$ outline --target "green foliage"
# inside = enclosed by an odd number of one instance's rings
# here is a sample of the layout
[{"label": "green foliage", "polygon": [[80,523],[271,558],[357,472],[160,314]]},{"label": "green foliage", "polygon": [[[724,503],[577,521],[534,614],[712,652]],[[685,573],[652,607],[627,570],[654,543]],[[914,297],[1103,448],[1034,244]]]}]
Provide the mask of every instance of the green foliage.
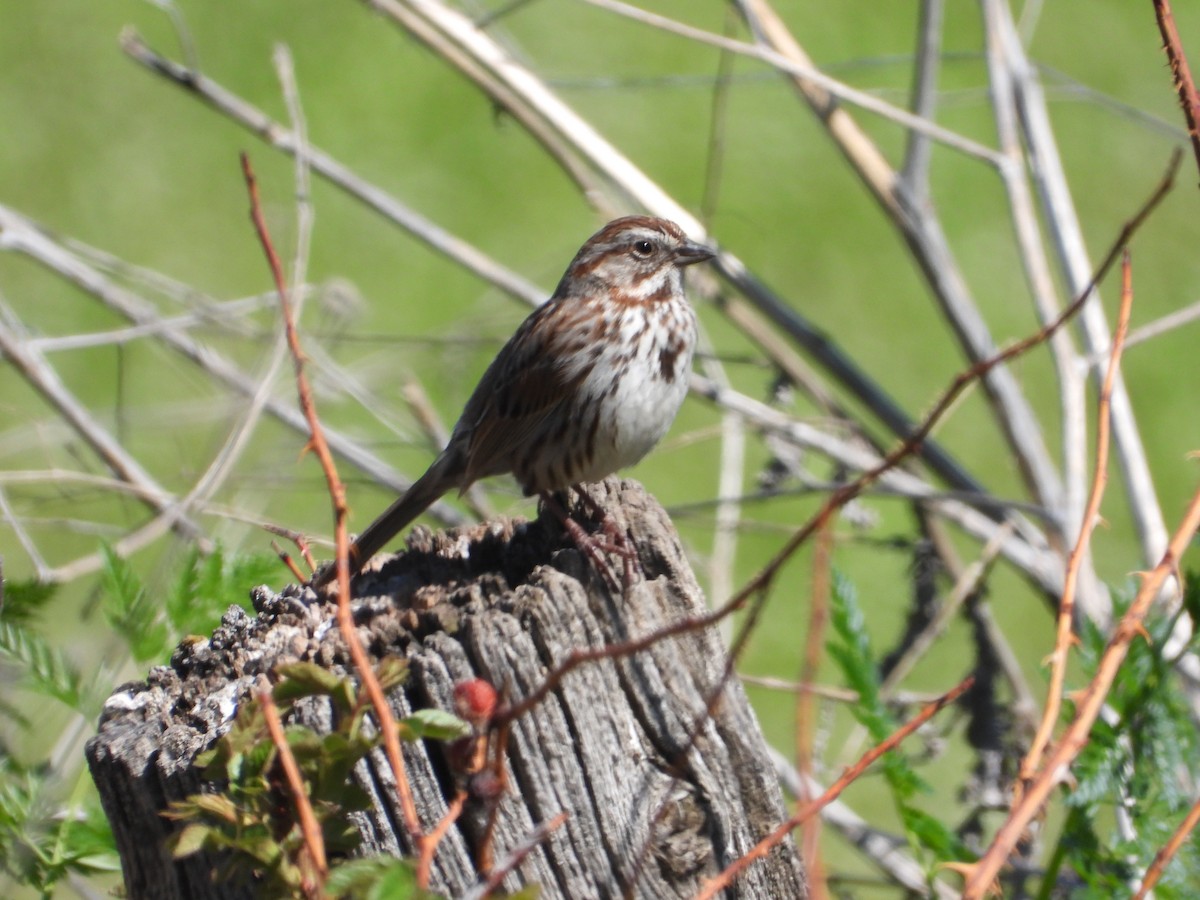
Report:
[{"label": "green foliage", "polygon": [[[1053,883],[1060,864],[1070,867],[1086,889],[1077,896],[1106,897],[1127,892],[1130,881],[1140,877],[1194,802],[1191,792],[1200,777],[1200,744],[1187,701],[1173,672],[1174,659],[1164,658],[1163,651],[1176,620],[1155,614],[1145,624],[1148,638],[1135,638],[1107,696],[1107,713],[1097,722],[1073,769],[1077,783],[1066,797],[1069,813],[1054,853],[1047,883]],[[1200,887],[1200,847],[1194,838],[1184,844],[1156,888],[1157,898],[1193,898]],[[1109,639],[1090,623],[1083,624],[1080,654],[1086,678],[1091,678]],[[1197,607],[1197,576],[1189,572],[1185,609]],[[1117,616],[1127,607],[1131,594],[1117,600]],[[1200,643],[1194,635],[1189,650],[1200,650]],[[1073,716],[1073,709],[1066,709],[1063,716]]]},{"label": "green foliage", "polygon": [[7,876],[48,896],[54,885],[70,873],[85,875],[119,870],[119,863],[110,829],[93,795],[83,808],[63,810],[55,800],[52,773],[45,767],[25,768],[5,755],[0,755],[0,868]]},{"label": "green foliage", "polygon": [[57,585],[31,580],[4,582],[2,600],[0,604],[0,618],[12,625],[30,625],[54,597],[57,591]]},{"label": "green foliage", "polygon": [[415,867],[411,860],[388,857],[372,857],[345,862],[332,871],[326,887],[329,894],[354,900],[390,900],[394,898],[416,898],[436,896],[417,888]]},{"label": "green foliage", "polygon": [[[232,850],[230,869],[225,874],[249,869],[261,879],[269,895],[299,894],[304,873],[299,862],[303,841],[291,798],[278,763],[278,752],[269,737],[259,704],[252,700],[243,704],[232,730],[196,762],[204,768],[205,779],[224,785],[224,792],[197,794],[173,805],[169,816],[186,823],[171,844],[178,857],[205,850]],[[329,852],[347,852],[355,846],[356,833],[349,825],[345,814],[368,807],[369,797],[346,781],[350,770],[373,744],[360,736],[356,741],[339,732],[320,739],[309,729],[289,727],[284,734],[298,765]]]},{"label": "green foliage", "polygon": [[408,741],[424,740],[453,740],[467,736],[470,732],[470,726],[460,718],[446,711],[435,709],[423,709],[416,712],[398,722],[402,739]]},{"label": "green foliage", "polygon": [[[203,850],[229,850],[232,867],[248,869],[270,886],[271,896],[299,893],[301,835],[294,819],[294,803],[279,771],[277,750],[269,738],[260,706],[253,700],[243,704],[229,733],[199,760],[207,779],[224,787],[223,792],[193,795],[170,814],[186,823],[174,840],[174,851],[181,856]],[[333,705],[337,729],[326,736],[296,725],[285,728],[285,738],[297,762],[331,857],[344,859],[332,870],[337,895],[357,898],[434,896],[416,889],[411,862],[392,858],[346,861],[358,838],[347,814],[367,807],[370,798],[350,781],[351,770],[376,743],[363,727],[369,704],[350,679],[338,677],[308,662],[280,667],[274,696],[283,714],[308,697],[326,697]],[[104,547],[101,609],[113,643],[125,647],[138,666],[166,661],[181,637],[209,632],[231,604],[246,604],[248,587],[271,578],[278,568],[271,556],[227,556],[220,548],[208,555],[189,552],[167,591],[146,586],[126,560]],[[22,765],[4,748],[0,748],[0,871],[12,881],[48,896],[67,874],[90,874],[120,869],[112,836],[89,781],[84,802],[64,805],[61,799],[80,774],[52,771],[48,765],[31,768]],[[92,720],[111,679],[81,672],[65,651],[43,632],[45,615],[55,598],[55,588],[32,581],[5,584],[4,606],[0,607],[0,665],[13,671],[21,688],[54,699],[75,713]],[[450,713],[423,709],[397,723],[403,740],[461,738],[470,728]],[[385,693],[402,684],[408,672],[404,660],[386,659],[376,672]],[[0,698],[0,717],[18,733],[30,728],[16,705]]]},{"label": "green foliage", "polygon": [[[221,793],[200,793],[173,804],[169,816],[185,824],[174,836],[171,849],[179,857],[202,851],[228,851],[228,868],[221,874],[254,873],[269,896],[299,895],[305,875],[301,860],[304,841],[291,798],[259,703],[254,699],[242,703],[231,730],[210,750],[196,757],[205,779],[221,786]],[[298,766],[329,853],[353,851],[357,834],[348,824],[346,814],[366,808],[370,801],[363,791],[347,782],[350,770],[374,745],[348,717],[342,717],[338,730],[322,738],[309,729],[292,726],[285,729],[285,737]],[[280,714],[287,714],[295,699],[280,702]],[[334,691],[325,695],[338,704]]]},{"label": "green foliage", "polygon": [[[859,693],[859,701],[851,706],[853,713],[875,743],[882,742],[900,726],[880,696],[878,668],[871,651],[869,638],[853,584],[842,573],[835,571],[833,578],[831,621],[832,631],[828,651],[840,668],[848,686]],[[917,795],[928,790],[900,747],[882,757],[880,764],[908,838],[916,849],[924,849],[931,876],[934,864],[966,860],[971,855],[945,823],[914,806],[912,802]]]},{"label": "green foliage", "polygon": [[[56,883],[69,874],[108,871],[118,868],[112,836],[93,789],[80,769],[80,758],[68,759],[64,768],[24,765],[20,759],[41,759],[54,736],[36,732],[50,717],[39,714],[36,723],[23,713],[21,704],[7,693],[0,701],[0,723],[13,743],[0,748],[0,870],[7,878],[48,895]],[[207,557],[193,551],[186,559],[165,604],[155,599],[163,592],[146,588],[127,562],[105,547],[100,581],[103,592],[101,608],[110,631],[97,640],[125,648],[137,665],[166,662],[179,639],[189,632],[209,632],[232,602],[246,602],[247,587],[270,577],[276,565],[270,556],[228,558],[220,549]],[[54,585],[18,581],[4,584],[4,602],[0,609],[0,667],[12,687],[57,701],[68,711],[91,723],[112,683],[108,672],[123,665],[121,660],[111,660],[99,671],[83,672],[65,647],[55,643],[56,633],[49,625],[57,592]],[[79,794],[83,799],[64,803],[63,797]]]},{"label": "green foliage", "polygon": [[228,556],[222,547],[218,546],[210,554],[204,555],[192,547],[172,588],[166,594],[165,613],[173,635],[173,643],[185,635],[209,633],[228,607],[234,605],[247,606],[247,588],[278,578],[280,568],[279,560],[270,554]]},{"label": "green foliage", "polygon": [[[431,900],[441,895],[419,888],[416,883],[415,867],[412,861],[387,857],[374,857],[343,862],[332,871],[326,885],[328,895],[351,900]],[[505,897],[509,900],[537,900],[541,893],[539,884],[530,884],[512,894],[492,893],[489,897]]]},{"label": "green foliage", "polygon": [[[17,703],[0,699],[0,721],[16,744],[0,746],[0,871],[9,879],[49,896],[55,884],[70,874],[87,875],[119,869],[113,838],[93,791],[81,802],[63,803],[61,798],[72,790],[78,774],[59,772],[46,763],[27,767],[17,757],[38,758],[44,755],[45,735],[38,734],[34,726],[45,722],[41,715],[36,723],[21,713]],[[55,700],[77,715],[92,718],[106,689],[103,679],[85,678],[66,653],[40,633],[46,613],[55,596],[55,587],[31,582],[6,583],[4,604],[0,611],[0,662],[13,687]]]},{"label": "green foliage", "polygon": [[128,562],[119,556],[107,545],[103,549],[102,585],[105,596],[104,615],[114,632],[122,638],[135,662],[140,663],[162,658],[168,649],[169,637],[161,606],[150,596]]},{"label": "green foliage", "polygon": [[127,561],[119,557],[108,547],[103,548],[102,586],[105,594],[104,613],[108,622],[125,643],[135,662],[142,663],[166,659],[174,646],[186,635],[211,631],[229,605],[247,606],[247,586],[261,583],[276,574],[279,563],[267,555],[227,557],[219,545],[211,554],[203,555],[193,548],[184,561],[177,579],[161,604],[150,596]]},{"label": "green foliage", "polygon": [[[295,805],[279,765],[278,749],[271,739],[260,703],[254,699],[242,704],[229,732],[211,749],[196,758],[206,780],[221,786],[221,792],[196,794],[173,806],[169,816],[185,824],[173,839],[173,850],[178,857],[202,851],[226,851],[229,864],[223,875],[252,873],[269,896],[300,896],[303,877],[303,838],[295,812]],[[328,892],[334,896],[353,898],[419,898],[435,896],[417,889],[412,862],[388,857],[352,860],[344,858],[357,846],[358,834],[349,822],[348,814],[369,807],[370,797],[349,779],[354,766],[377,744],[377,735],[368,736],[362,726],[370,705],[366,692],[355,687],[351,678],[339,677],[311,663],[299,662],[279,667],[273,695],[282,716],[307,697],[323,697],[332,704],[336,729],[324,736],[302,726],[287,726],[284,736],[294,756],[331,860],[343,859],[332,864]],[[402,739],[453,739],[469,733],[469,727],[451,714],[425,709],[401,721]],[[401,684],[408,673],[405,661],[389,658],[381,662],[376,673],[385,692]]]},{"label": "green foliage", "polygon": [[[54,596],[54,587],[31,582],[13,582],[5,585],[4,605],[0,609],[0,661],[19,675],[19,687],[57,700],[72,710],[85,714],[92,713],[94,700],[87,690],[81,674],[60,649],[52,645],[35,630],[39,618]],[[0,713],[10,720],[23,726],[27,724],[17,708],[0,698]]]}]

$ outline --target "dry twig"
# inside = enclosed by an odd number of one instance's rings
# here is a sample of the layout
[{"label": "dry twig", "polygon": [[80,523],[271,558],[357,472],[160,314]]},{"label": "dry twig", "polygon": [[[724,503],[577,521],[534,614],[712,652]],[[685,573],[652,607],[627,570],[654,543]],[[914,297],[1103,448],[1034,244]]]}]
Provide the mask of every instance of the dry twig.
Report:
[{"label": "dry twig", "polygon": [[568,819],[568,812],[561,812],[549,820],[538,825],[521,844],[513,848],[509,855],[497,866],[490,871],[485,881],[476,889],[465,895],[463,900],[484,900],[498,890],[504,879],[521,864],[524,859]]},{"label": "dry twig", "polygon": [[[1051,230],[1050,240],[1058,255],[1069,295],[1080,296],[1087,289],[1095,291],[1096,282],[1091,277],[1096,268],[1089,258],[1079,217],[1076,211],[1050,119],[1037,68],[1026,55],[1008,6],[996,0],[986,0],[985,9],[993,40],[999,41],[1011,78],[1023,140],[1027,148],[1029,173],[1041,203],[1043,220]],[[1113,449],[1124,478],[1125,494],[1147,565],[1158,559],[1167,543],[1167,532],[1129,395],[1120,377],[1114,384],[1111,405]],[[1079,317],[1079,335],[1085,355],[1105,353],[1111,344],[1108,323],[1097,291],[1093,302],[1084,305]],[[1095,366],[1089,372],[1098,384],[1104,372]]]},{"label": "dry twig", "polygon": [[[796,767],[802,792],[814,776],[813,744],[817,729],[816,694],[806,688],[816,681],[824,646],[832,582],[832,557],[836,519],[831,519],[817,534],[813,556],[811,603],[799,682],[802,687],[795,697],[795,739]],[[814,817],[804,823],[803,855],[811,886],[816,885],[818,891],[824,892],[824,876],[820,853],[820,819]],[[805,804],[812,799],[803,792],[799,799]]]}]

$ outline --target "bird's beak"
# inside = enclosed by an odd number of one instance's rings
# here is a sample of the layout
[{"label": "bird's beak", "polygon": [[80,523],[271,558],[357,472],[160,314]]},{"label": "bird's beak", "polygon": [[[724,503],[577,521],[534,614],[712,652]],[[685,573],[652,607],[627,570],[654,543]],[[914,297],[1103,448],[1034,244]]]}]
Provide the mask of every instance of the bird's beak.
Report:
[{"label": "bird's beak", "polygon": [[715,252],[697,243],[688,241],[675,250],[674,260],[676,267],[683,267],[707,261],[715,257]]}]

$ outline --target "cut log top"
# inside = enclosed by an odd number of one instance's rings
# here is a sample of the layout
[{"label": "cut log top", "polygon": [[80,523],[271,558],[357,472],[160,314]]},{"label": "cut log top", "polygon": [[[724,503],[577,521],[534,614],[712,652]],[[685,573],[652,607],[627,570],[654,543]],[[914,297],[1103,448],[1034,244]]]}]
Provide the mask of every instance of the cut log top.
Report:
[{"label": "cut log top", "polygon": [[[722,679],[726,656],[712,628],[662,640],[632,656],[586,664],[566,676],[547,699],[514,722],[507,747],[509,782],[493,840],[494,859],[501,861],[540,824],[565,811],[568,819],[509,875],[502,887],[510,891],[536,881],[545,897],[683,897],[748,850],[784,818],[781,794],[754,717],[736,680],[727,684],[712,716],[705,716],[706,701]],[[399,717],[428,706],[451,710],[454,684],[477,676],[506,691],[513,704],[532,693],[573,650],[602,647],[636,638],[704,612],[701,593],[666,512],[634,482],[611,479],[588,490],[628,534],[638,550],[644,577],[616,596],[571,545],[553,517],[524,522],[500,520],[442,534],[415,528],[406,553],[374,561],[355,583],[355,616],[361,638],[373,657],[402,656],[410,660],[410,679],[389,698]],[[222,734],[256,679],[281,663],[305,659],[342,674],[349,663],[331,603],[318,600],[309,588],[291,585],[277,595],[262,587],[252,592],[257,617],[232,607],[210,639],[180,645],[169,666],[152,669],[146,682],[124,685],[110,697],[87,756],[119,844],[130,898],[255,897],[252,885],[212,884],[212,858],[171,859],[162,844],[173,825],[158,815],[170,803],[203,787],[191,760]],[[354,816],[366,853],[410,854],[391,775],[380,750],[353,773],[374,800],[371,810]],[[454,898],[479,882],[472,858],[485,828],[482,811],[469,806],[437,850],[431,888]],[[444,814],[450,778],[440,742],[404,745],[409,778],[426,831]],[[789,842],[744,873],[727,896],[785,898],[805,896],[804,876]],[[296,719],[320,731],[330,729],[327,704],[301,704]]]}]

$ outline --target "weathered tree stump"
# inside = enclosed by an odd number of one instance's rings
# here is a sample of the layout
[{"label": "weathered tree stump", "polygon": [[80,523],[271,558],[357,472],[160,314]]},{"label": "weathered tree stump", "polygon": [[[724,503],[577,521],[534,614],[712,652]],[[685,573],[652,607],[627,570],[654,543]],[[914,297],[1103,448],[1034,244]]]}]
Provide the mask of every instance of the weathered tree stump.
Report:
[{"label": "weathered tree stump", "polygon": [[[500,861],[539,824],[566,810],[570,817],[506,878],[504,890],[538,882],[544,898],[687,897],[707,878],[746,852],[784,817],[781,794],[755,719],[737,682],[727,684],[711,718],[704,715],[706,700],[721,678],[726,656],[714,629],[668,638],[633,656],[587,664],[567,675],[546,700],[513,724],[507,748],[510,788],[502,801],[492,849]],[[534,691],[571,651],[627,641],[703,612],[701,593],[667,515],[636,483],[612,479],[590,490],[628,532],[638,549],[644,576],[624,596],[614,595],[564,536],[560,524],[545,516],[531,523],[503,520],[443,534],[415,529],[407,553],[380,561],[356,581],[356,624],[371,654],[407,656],[412,677],[390,697],[398,716],[426,706],[452,710],[452,686],[475,676],[507,689],[514,702]],[[160,816],[169,803],[202,789],[193,758],[221,735],[256,678],[284,661],[309,660],[343,673],[348,662],[331,603],[317,600],[309,589],[291,585],[277,596],[263,587],[253,592],[256,618],[232,607],[210,640],[181,645],[169,666],[152,669],[146,682],[123,685],[108,700],[97,735],[88,745],[87,756],[120,849],[129,898],[223,898],[256,896],[251,884],[213,883],[214,859],[201,855],[173,861],[163,844],[174,825]],[[365,853],[411,854],[386,760],[379,750],[356,768],[355,779],[373,796],[373,809],[356,817]],[[472,855],[485,829],[483,811],[469,806],[436,852],[431,887],[454,898],[478,882]],[[452,790],[441,743],[405,745],[407,770],[425,828],[440,819]],[[751,867],[726,896],[787,899],[806,895],[804,875],[790,842]],[[329,709],[318,703],[300,706],[305,724],[328,731]]]}]

